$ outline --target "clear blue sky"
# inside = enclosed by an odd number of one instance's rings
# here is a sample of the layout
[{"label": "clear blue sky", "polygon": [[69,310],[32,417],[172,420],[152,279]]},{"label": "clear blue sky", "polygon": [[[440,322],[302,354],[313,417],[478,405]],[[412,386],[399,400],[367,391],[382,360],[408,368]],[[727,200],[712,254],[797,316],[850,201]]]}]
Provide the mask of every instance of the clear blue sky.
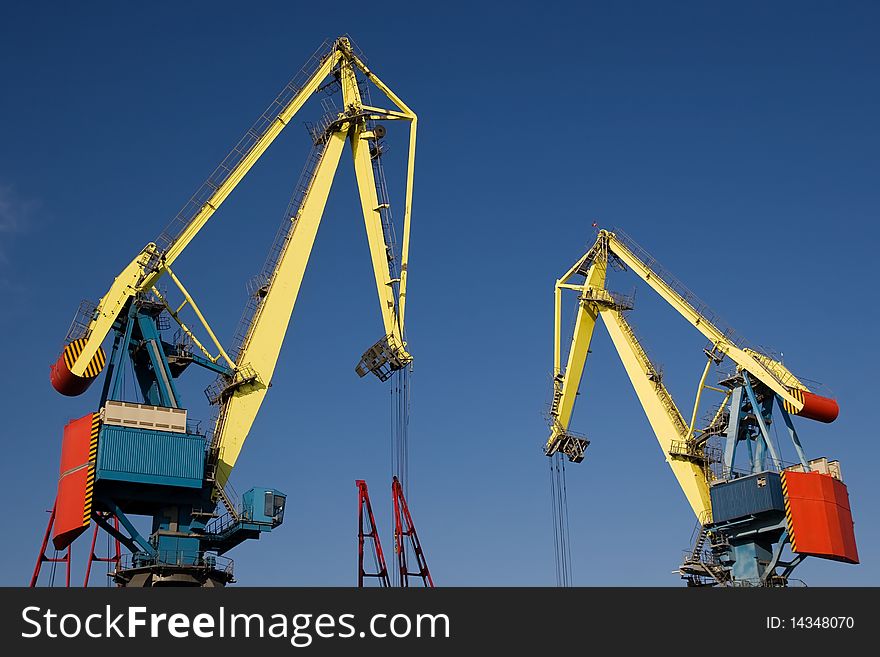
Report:
[{"label": "clear blue sky", "polygon": [[[381,5],[212,1],[201,3],[6,3],[0,16],[0,265],[3,440],[2,489],[6,497],[0,584],[26,584],[55,491],[62,425],[93,410],[99,386],[80,399],[62,398],[49,387],[48,370],[81,298],[98,299],[124,264],[160,231],[322,39],[349,32],[376,70],[420,115],[407,328],[414,364],[409,500],[435,580],[439,585],[554,584],[544,413],[550,386],[553,282],[593,239],[592,222],[624,228],[752,341],[781,350],[792,370],[829,385],[839,397],[842,417],[831,426],[799,422],[809,455],[839,458],[850,490],[862,566],[808,560],[797,575],[813,585],[880,585],[877,473],[877,280],[880,10],[871,2],[577,3]],[[368,479],[385,539],[389,545],[389,389],[375,380],[358,380],[351,368],[381,330],[350,164],[343,160],[271,391],[234,475],[235,486],[274,485],[291,495],[285,523],[276,533],[233,551],[241,584],[354,585],[356,565],[356,478]],[[679,585],[673,571],[689,542],[694,518],[664,461],[603,329],[598,331],[573,426],[593,439],[587,461],[568,472],[576,585]],[[306,131],[294,124],[235,193],[177,268],[224,338],[230,339],[245,299],[244,281],[259,270],[307,152]],[[633,319],[683,407],[689,407],[702,364],[703,339],[641,292]],[[192,415],[209,417],[199,390],[211,380],[204,376],[188,395]],[[403,145],[389,152],[388,168],[402,163]],[[619,288],[627,292],[635,280],[621,276]]]}]

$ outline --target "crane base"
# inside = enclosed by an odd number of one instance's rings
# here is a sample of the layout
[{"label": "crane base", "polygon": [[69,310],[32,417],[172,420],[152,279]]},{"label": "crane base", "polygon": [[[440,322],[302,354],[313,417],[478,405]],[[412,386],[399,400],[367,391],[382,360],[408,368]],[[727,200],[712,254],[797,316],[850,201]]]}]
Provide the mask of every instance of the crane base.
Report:
[{"label": "crane base", "polygon": [[223,587],[235,581],[231,573],[207,566],[185,565],[170,565],[162,564],[116,570],[112,575],[113,581],[120,587],[140,588],[159,587],[191,587],[212,588]]}]

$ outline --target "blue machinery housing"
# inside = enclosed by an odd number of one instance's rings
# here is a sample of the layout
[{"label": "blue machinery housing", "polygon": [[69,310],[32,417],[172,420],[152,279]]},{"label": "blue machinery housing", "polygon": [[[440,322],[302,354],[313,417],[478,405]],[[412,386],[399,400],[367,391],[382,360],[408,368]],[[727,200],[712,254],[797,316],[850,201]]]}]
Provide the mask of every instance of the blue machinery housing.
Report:
[{"label": "blue machinery housing", "polygon": [[[148,299],[136,297],[115,327],[116,334],[101,402],[102,420],[98,434],[95,470],[93,519],[131,551],[111,576],[121,586],[221,586],[233,581],[232,562],[221,556],[245,540],[256,538],[282,524],[287,496],[272,488],[252,488],[243,494],[240,503],[233,501],[231,491],[223,491],[223,498],[231,503],[220,505],[218,487],[213,475],[217,457],[209,438],[186,423],[174,380],[192,363],[217,371],[219,367],[192,354],[185,344],[173,344],[162,340],[159,321],[163,307]],[[182,426],[166,429],[125,424],[151,424],[123,415],[129,406],[135,412],[176,414],[184,418]],[[123,363],[124,358],[130,359],[143,404],[121,401]],[[151,516],[151,533],[145,538],[136,529],[129,515]],[[115,516],[127,533],[116,530],[109,520]],[[110,418],[110,408],[119,409],[119,417]]]}]

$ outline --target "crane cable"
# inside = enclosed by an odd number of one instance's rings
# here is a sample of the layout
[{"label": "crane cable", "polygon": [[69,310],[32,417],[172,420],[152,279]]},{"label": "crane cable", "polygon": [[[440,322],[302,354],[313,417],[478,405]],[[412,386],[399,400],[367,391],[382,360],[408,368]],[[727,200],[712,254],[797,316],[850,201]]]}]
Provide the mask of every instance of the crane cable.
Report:
[{"label": "crane cable", "polygon": [[[567,493],[565,469],[565,457],[561,452],[557,452],[549,458],[551,510],[553,526],[554,552],[556,575],[556,583],[558,587],[571,587],[572,570]],[[577,319],[573,317],[570,321],[570,329],[569,334],[573,335]]]},{"label": "crane cable", "polygon": [[[400,482],[404,496],[409,499],[408,460],[409,456],[408,437],[409,418],[411,405],[410,378],[413,366],[409,364],[392,374],[391,397],[391,471],[392,477],[396,476]],[[375,151],[372,155],[371,160],[377,197],[381,208],[380,213],[383,235],[386,245],[390,278],[400,284],[402,262],[398,259],[397,242],[389,192],[382,162],[382,156],[385,150],[378,136],[375,142]],[[356,73],[361,94],[368,105],[372,105],[369,85],[366,79]],[[392,522],[392,543],[395,551],[408,549],[403,541],[399,540]],[[401,586],[399,568],[390,568],[392,586]],[[375,128],[376,122],[368,119],[367,126],[371,131]],[[405,335],[401,329],[401,337],[406,345]]]},{"label": "crane cable", "polygon": [[394,373],[391,388],[391,414],[392,418],[391,431],[391,460],[392,476],[397,476],[403,486],[404,494],[408,496],[408,433],[410,402],[410,365]]},{"label": "crane cable", "polygon": [[[409,376],[412,367],[408,365],[394,373],[392,380],[391,393],[391,461],[392,477],[396,476],[401,483],[405,496],[409,497],[408,484],[408,433],[410,402],[410,389]],[[393,551],[396,559],[399,550],[407,550],[407,545],[396,532],[396,523],[392,521],[391,526]],[[402,585],[399,568],[390,568],[391,585],[397,587]]]},{"label": "crane cable", "polygon": [[557,587],[571,587],[572,570],[569,527],[569,520],[565,471],[565,457],[558,452],[549,459],[550,465],[550,487],[553,524],[554,550]]}]

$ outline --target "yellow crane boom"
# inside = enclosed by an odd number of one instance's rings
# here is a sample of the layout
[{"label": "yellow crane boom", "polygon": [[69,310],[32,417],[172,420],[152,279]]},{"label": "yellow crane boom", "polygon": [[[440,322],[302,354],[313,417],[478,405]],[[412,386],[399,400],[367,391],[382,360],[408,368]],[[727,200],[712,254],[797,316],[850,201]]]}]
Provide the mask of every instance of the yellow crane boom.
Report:
[{"label": "yellow crane boom", "polygon": [[782,364],[766,357],[760,359],[755,356],[753,351],[738,347],[727,333],[718,328],[708,317],[691,303],[687,299],[676,287],[662,277],[633,252],[639,247],[631,248],[635,244],[609,231],[600,231],[598,239],[606,241],[610,252],[616,256],[628,267],[659,294],[664,300],[712,343],[717,352],[727,356],[740,367],[746,370],[771,389],[783,400],[799,410],[804,404],[794,396],[790,389],[802,385]]},{"label": "yellow crane boom", "polygon": [[[670,275],[663,272],[653,259],[623,234],[600,230],[595,243],[554,285],[554,385],[550,413],[550,435],[545,445],[545,453],[549,456],[561,452],[574,462],[581,462],[588,441],[570,432],[571,419],[597,319],[602,318],[667,461],[698,519],[704,524],[711,521],[708,462],[703,449],[705,440],[695,429],[696,414],[711,364],[728,356],[735,364],[740,375],[749,375],[772,391],[789,412],[825,422],[833,421],[837,414],[837,402],[813,393],[780,362],[744,345],[730,329],[722,330],[708,308]],[[661,374],[649,358],[623,314],[632,304],[606,289],[607,270],[613,259],[616,266],[632,270],[675,310],[710,341],[710,348],[705,351],[708,361],[698,387],[694,408],[689,423],[679,410],[663,383]],[[564,369],[562,365],[561,333],[562,294],[565,289],[579,293],[574,331]]]},{"label": "yellow crane boom", "polygon": [[225,179],[205,201],[183,230],[163,252],[155,243],[148,243],[115,280],[109,291],[100,300],[84,336],[88,341],[69,369],[74,376],[83,377],[86,368],[97,352],[123,308],[131,297],[151,289],[195,237],[303,105],[311,97],[339,59],[339,50],[335,49],[324,58],[321,64],[304,86],[277,115],[274,120],[262,133]]},{"label": "yellow crane boom", "polygon": [[[158,295],[173,317],[213,363],[222,358],[230,365],[231,374],[222,375],[213,388],[212,401],[221,407],[213,438],[217,484],[223,488],[257,415],[271,381],[329,193],[346,142],[350,143],[385,334],[365,355],[357,370],[361,376],[372,371],[384,379],[388,371],[402,368],[411,361],[404,338],[404,317],[408,264],[417,117],[413,111],[363,63],[346,37],[340,37],[314,57],[314,67],[295,88],[289,85],[177,217],[175,228],[156,243],[149,243],[120,274],[92,312],[82,333],[67,348],[53,368],[52,383],[63,394],[79,394],[100,372],[96,359],[103,365],[102,343],[133,296],[150,292]],[[257,300],[233,363],[219,342],[193,299],[170,267],[310,97],[329,84],[339,84],[345,109],[332,116],[314,134],[317,154],[306,177],[306,187],[298,207],[291,213],[280,251],[257,294]],[[410,124],[399,274],[394,277],[392,244],[387,242],[384,223],[388,204],[380,200],[373,161],[382,155],[378,144],[385,127],[373,125],[376,120],[404,121]],[[178,313],[188,302],[217,348],[219,354],[213,358],[178,317]],[[180,309],[171,308],[154,287],[166,272],[186,299]],[[391,102],[393,110],[364,104],[358,74],[378,87]]]},{"label": "yellow crane boom", "polygon": [[685,446],[690,438],[688,426],[672,399],[656,369],[641,346],[634,332],[618,309],[607,307],[601,311],[601,316],[667,461],[697,518],[704,520],[710,519],[711,507],[708,481],[704,464],[697,458],[693,458]]}]

